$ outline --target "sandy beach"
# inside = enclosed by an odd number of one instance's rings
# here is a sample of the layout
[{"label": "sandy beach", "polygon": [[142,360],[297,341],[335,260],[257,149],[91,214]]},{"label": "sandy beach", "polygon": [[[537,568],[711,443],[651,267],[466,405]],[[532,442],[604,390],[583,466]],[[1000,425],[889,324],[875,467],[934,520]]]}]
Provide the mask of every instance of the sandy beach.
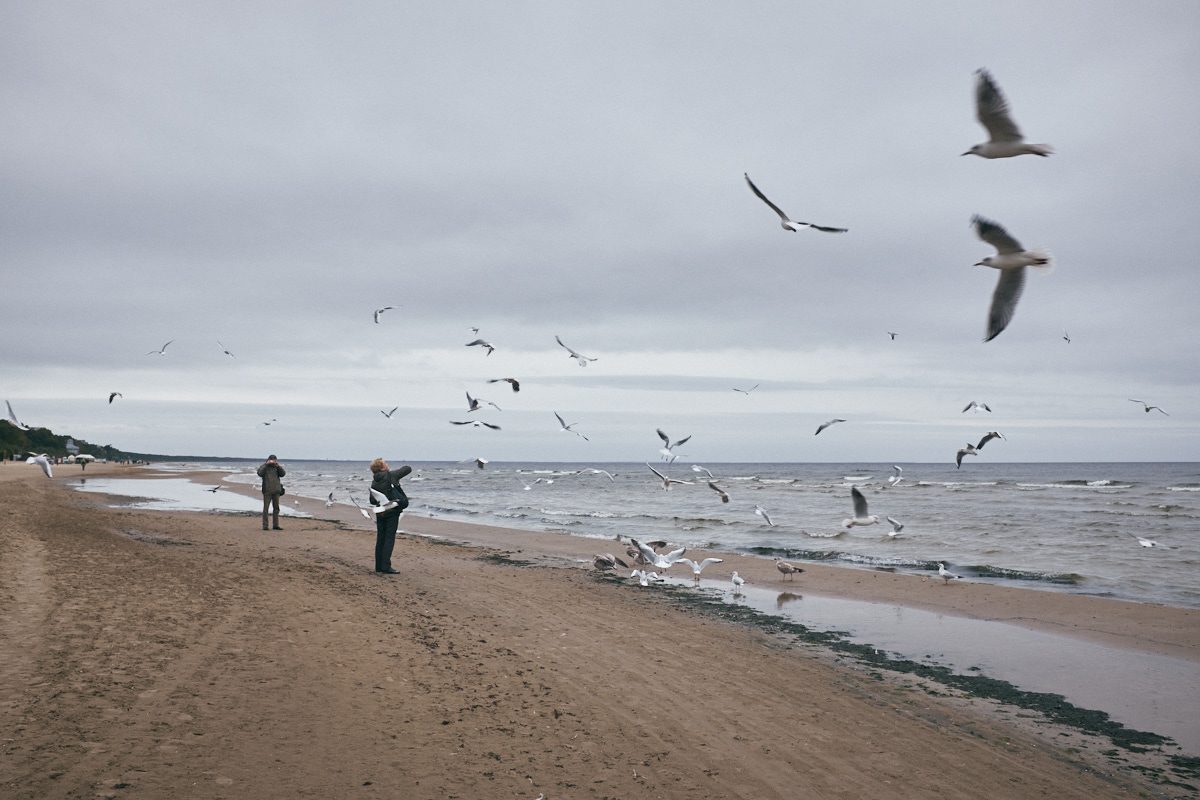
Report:
[{"label": "sandy beach", "polygon": [[[595,541],[405,516],[395,558],[400,576],[376,576],[370,571],[373,533],[355,511],[302,500],[299,508],[328,519],[284,519],[284,532],[262,532],[255,516],[113,509],[107,497],[68,490],[81,473],[64,467],[49,481],[33,468],[8,463],[0,471],[0,690],[0,796],[16,798],[120,797],[691,798],[1030,798],[1195,797],[1195,762],[1156,748],[1129,748],[903,673],[871,668],[828,648],[680,602],[661,591],[599,576],[584,562],[600,549]],[[900,604],[981,619],[1001,620],[1128,649],[1200,662],[1200,614],[1192,610],[971,583],[949,585],[919,577],[812,565],[795,581],[786,581],[768,561],[730,554],[712,577],[738,570],[757,586]],[[152,475],[152,470],[96,464],[85,475]]]}]

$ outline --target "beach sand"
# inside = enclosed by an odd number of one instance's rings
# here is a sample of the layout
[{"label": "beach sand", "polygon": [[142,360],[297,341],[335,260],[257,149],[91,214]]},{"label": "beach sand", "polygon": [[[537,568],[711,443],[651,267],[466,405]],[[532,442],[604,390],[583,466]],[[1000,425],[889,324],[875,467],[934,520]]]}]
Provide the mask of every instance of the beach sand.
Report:
[{"label": "beach sand", "polygon": [[[1103,737],[1087,737],[908,676],[867,668],[828,650],[671,601],[661,592],[598,577],[580,561],[615,544],[405,516],[401,529],[447,538],[400,536],[394,560],[400,576],[372,574],[373,533],[353,509],[333,509],[341,521],[285,518],[283,532],[261,532],[257,516],[110,509],[107,497],[68,491],[81,472],[64,466],[51,481],[23,463],[0,469],[0,795],[6,798],[161,797],[647,798],[1104,798],[1193,796],[1196,791],[1152,753],[1118,752]],[[1055,630],[1131,648],[1197,660],[1198,614],[1191,610],[1058,594],[815,565],[794,581],[784,580],[769,562],[734,555],[713,578],[736,569],[757,585],[898,603]],[[83,476],[150,474],[134,468],[94,464]],[[321,503],[301,500],[301,509],[326,516]]]}]

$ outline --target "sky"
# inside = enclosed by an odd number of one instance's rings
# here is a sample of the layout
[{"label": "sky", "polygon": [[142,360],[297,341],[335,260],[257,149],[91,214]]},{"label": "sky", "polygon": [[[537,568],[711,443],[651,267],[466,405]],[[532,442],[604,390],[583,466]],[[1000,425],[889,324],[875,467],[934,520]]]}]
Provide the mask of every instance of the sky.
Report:
[{"label": "sky", "polygon": [[[683,2],[3,3],[0,18],[0,389],[23,422],[132,451],[185,455],[399,460],[638,461],[658,459],[658,429],[690,441],[677,452],[691,462],[943,462],[991,429],[1004,433],[980,458],[998,461],[1200,461],[1199,247],[1200,115],[1193,82],[1200,71],[1200,3],[1010,2],[840,3],[740,2]],[[975,213],[999,222],[1025,246],[1050,250],[1054,269],[1030,275],[1012,323],[992,342],[981,341],[997,271],[974,264],[992,252],[969,224]],[[1054,145],[1054,156],[988,160],[959,154],[987,138],[973,111],[974,70],[989,69],[1029,141]],[[743,172],[793,218],[850,229],[848,233],[788,232],[744,184]],[[467,413],[466,392],[500,406]],[[597,360],[580,367],[554,338]],[[502,430],[448,424],[478,417]],[[561,432],[554,411],[588,438]],[[517,377],[521,392],[486,380]],[[833,417],[847,420],[814,436],[817,425]],[[993,412],[961,412],[974,399]],[[479,335],[496,348],[465,347]],[[1164,408],[1147,414],[1131,398]]]}]

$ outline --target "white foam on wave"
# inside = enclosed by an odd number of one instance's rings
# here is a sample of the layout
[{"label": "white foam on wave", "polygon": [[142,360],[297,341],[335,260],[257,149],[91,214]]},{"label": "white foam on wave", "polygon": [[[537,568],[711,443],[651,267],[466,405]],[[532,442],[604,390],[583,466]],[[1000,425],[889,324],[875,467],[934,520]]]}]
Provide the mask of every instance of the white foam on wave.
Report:
[{"label": "white foam on wave", "polygon": [[1172,486],[1167,488],[1169,491],[1186,492],[1200,492],[1200,486]]}]

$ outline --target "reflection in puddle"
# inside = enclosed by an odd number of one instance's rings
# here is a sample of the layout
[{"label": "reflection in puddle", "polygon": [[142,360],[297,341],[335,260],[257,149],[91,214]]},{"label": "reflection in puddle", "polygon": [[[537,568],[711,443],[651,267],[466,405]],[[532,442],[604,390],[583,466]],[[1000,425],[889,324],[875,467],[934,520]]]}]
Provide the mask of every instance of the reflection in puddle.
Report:
[{"label": "reflection in puddle", "polygon": [[[94,478],[88,483],[73,487],[80,491],[96,492],[138,499],[129,507],[156,510],[248,512],[260,513],[262,509],[261,501],[235,492],[218,492],[182,478],[146,479],[118,478]],[[311,515],[294,510],[281,502],[281,516],[308,517]]]}]

